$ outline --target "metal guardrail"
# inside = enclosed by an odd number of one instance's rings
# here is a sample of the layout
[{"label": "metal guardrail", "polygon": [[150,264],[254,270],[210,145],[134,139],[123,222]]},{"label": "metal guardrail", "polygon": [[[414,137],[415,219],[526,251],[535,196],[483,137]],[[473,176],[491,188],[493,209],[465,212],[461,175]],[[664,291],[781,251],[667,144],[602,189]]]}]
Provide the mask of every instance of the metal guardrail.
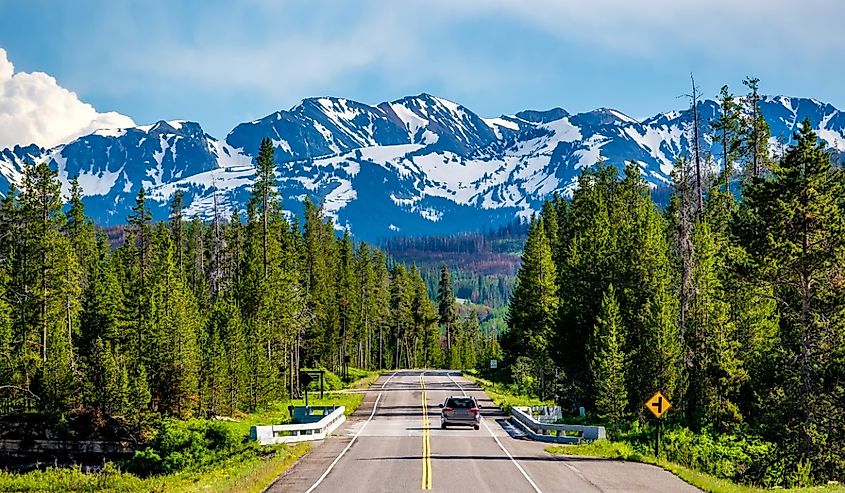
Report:
[{"label": "metal guardrail", "polygon": [[601,426],[590,426],[544,423],[534,419],[530,407],[511,407],[512,421],[525,431],[528,436],[535,440],[558,443],[579,443],[583,441],[591,441],[606,438],[605,428]]},{"label": "metal guardrail", "polygon": [[250,439],[264,445],[283,443],[289,443],[324,439],[341,425],[345,420],[345,406],[331,407],[325,407],[311,406],[310,411],[319,410],[329,411],[318,421],[309,423],[257,426],[252,426],[250,430]]}]

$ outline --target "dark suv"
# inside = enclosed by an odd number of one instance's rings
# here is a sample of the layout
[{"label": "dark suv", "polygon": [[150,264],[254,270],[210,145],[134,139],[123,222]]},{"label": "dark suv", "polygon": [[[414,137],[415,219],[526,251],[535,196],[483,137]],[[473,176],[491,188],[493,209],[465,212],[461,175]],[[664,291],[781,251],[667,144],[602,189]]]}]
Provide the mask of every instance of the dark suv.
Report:
[{"label": "dark suv", "polygon": [[479,430],[481,417],[480,410],[481,407],[472,396],[452,396],[447,398],[444,404],[440,404],[441,411],[441,428],[446,429],[448,425],[463,425],[472,426],[475,430]]}]

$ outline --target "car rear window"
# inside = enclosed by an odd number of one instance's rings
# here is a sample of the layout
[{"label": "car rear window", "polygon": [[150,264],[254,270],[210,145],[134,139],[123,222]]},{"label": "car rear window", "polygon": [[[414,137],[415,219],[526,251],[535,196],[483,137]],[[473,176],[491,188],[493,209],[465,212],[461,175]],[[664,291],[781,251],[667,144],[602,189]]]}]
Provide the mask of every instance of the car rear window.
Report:
[{"label": "car rear window", "polygon": [[472,398],[450,398],[447,402],[446,406],[454,408],[469,408],[476,407]]}]

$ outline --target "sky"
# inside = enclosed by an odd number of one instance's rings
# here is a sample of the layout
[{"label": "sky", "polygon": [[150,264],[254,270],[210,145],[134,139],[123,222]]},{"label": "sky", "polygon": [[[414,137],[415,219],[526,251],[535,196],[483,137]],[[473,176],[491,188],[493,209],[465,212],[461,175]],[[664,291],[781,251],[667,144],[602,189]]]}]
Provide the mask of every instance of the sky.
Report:
[{"label": "sky", "polygon": [[844,109],[842,49],[845,45],[845,3],[837,0],[707,0],[606,0],[574,1],[552,0],[220,0],[190,1],[0,0],[0,147],[34,142],[49,147],[100,127],[124,126],[173,119],[198,121],[209,134],[222,139],[236,124],[290,108],[306,97],[337,96],[372,104],[425,92],[453,100],[485,117],[560,106],[573,113],[604,107],[613,107],[637,119],[686,106],[692,72],[704,96],[715,97],[723,83],[742,94],[744,76],[759,77],[762,93],[816,98]]}]

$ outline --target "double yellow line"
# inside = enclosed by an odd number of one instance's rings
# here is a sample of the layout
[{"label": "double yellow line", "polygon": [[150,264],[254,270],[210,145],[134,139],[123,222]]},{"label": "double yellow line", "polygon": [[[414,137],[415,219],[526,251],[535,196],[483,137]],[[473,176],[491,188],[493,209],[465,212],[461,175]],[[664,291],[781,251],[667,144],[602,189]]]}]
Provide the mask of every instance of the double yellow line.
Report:
[{"label": "double yellow line", "polygon": [[430,441],[430,424],[427,409],[427,405],[424,372],[420,374],[420,380],[422,391],[422,411],[423,433],[423,445],[422,468],[422,478],[421,489],[426,490],[430,490],[432,486],[431,450]]}]

